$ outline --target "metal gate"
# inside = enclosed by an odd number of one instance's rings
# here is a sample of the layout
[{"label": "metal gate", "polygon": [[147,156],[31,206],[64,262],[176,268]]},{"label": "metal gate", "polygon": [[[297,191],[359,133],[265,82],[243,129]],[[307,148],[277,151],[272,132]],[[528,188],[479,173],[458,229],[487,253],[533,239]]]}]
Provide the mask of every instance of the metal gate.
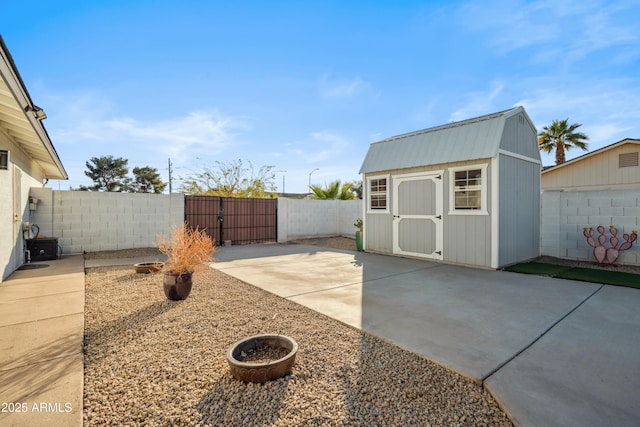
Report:
[{"label": "metal gate", "polygon": [[221,245],[226,241],[230,241],[234,244],[277,242],[277,199],[237,198],[210,196],[185,196],[185,221],[192,227],[197,227],[205,230],[214,241],[216,245]]}]

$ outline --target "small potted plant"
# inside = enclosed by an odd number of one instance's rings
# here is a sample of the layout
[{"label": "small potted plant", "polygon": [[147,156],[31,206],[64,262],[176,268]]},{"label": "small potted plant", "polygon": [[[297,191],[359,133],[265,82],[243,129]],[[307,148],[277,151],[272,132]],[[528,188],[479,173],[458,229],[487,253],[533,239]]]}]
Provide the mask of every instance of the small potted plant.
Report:
[{"label": "small potted plant", "polygon": [[204,230],[189,227],[186,223],[174,230],[170,236],[160,236],[156,243],[160,251],[167,256],[163,269],[164,277],[164,292],[169,300],[183,300],[187,298],[191,290],[193,273],[209,268],[208,264],[214,261],[212,256],[215,251],[214,243]]},{"label": "small potted plant", "polygon": [[355,226],[357,230],[355,236],[356,234],[356,245],[357,251],[362,252],[363,250],[362,234],[363,226],[363,222],[361,218],[359,218],[355,221],[354,226]]}]

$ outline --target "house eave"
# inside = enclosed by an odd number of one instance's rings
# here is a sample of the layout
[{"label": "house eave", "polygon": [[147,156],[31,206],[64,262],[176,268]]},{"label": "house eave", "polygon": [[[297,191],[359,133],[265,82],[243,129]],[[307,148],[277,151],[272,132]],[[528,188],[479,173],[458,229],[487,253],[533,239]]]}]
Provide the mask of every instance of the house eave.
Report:
[{"label": "house eave", "polygon": [[563,168],[587,159],[596,155],[598,155],[608,151],[626,144],[631,144],[640,145],[640,139],[626,138],[625,139],[590,152],[575,158],[567,161],[559,165],[555,165],[548,167],[544,168],[541,173],[544,174],[557,171]]},{"label": "house eave", "polygon": [[17,146],[30,156],[33,160],[42,170],[42,175],[48,179],[68,179],[68,176],[44,126],[42,122],[43,118],[41,109],[34,105],[21,77],[4,41],[0,35],[0,97],[0,126],[3,130],[5,135]]}]

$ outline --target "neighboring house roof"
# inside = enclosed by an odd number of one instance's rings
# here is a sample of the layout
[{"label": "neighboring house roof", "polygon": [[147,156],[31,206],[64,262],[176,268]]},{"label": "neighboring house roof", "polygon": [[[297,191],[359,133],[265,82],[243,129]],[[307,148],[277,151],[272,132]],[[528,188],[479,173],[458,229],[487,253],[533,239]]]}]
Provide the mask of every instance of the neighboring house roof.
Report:
[{"label": "neighboring house roof", "polygon": [[532,129],[537,133],[530,119],[523,108],[519,106],[511,109],[466,120],[452,123],[396,136],[371,144],[359,173],[366,173],[423,166],[427,164],[434,165],[454,162],[497,157],[506,119],[522,112]]},{"label": "neighboring house roof", "polygon": [[566,167],[570,166],[574,164],[585,160],[591,157],[598,155],[626,144],[631,144],[640,145],[640,139],[625,138],[625,139],[590,152],[565,162],[559,165],[548,166],[543,169],[542,174],[549,172],[554,172]]},{"label": "neighboring house roof", "polygon": [[4,41],[0,35],[0,130],[5,136],[19,147],[41,167],[45,178],[56,179],[68,179],[68,176],[41,120],[46,117],[40,108],[35,106],[30,96]]}]

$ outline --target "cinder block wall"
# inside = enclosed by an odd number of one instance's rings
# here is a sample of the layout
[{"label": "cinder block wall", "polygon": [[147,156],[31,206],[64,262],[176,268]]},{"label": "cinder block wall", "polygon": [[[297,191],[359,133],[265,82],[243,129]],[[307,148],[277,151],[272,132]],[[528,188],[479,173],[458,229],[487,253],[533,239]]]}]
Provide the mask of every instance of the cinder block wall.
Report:
[{"label": "cinder block wall", "polygon": [[183,224],[184,216],[184,195],[180,194],[162,195],[133,193],[113,193],[70,191],[55,191],[45,188],[31,188],[31,196],[39,199],[37,210],[32,214],[31,223],[40,226],[40,235],[58,237],[63,254],[69,254],[95,251],[123,249],[153,246],[158,235],[168,233],[177,225]]},{"label": "cinder block wall", "polygon": [[353,224],[362,214],[362,200],[310,200],[278,198],[278,242],[281,243],[300,238],[323,237],[340,235],[345,236],[354,236],[356,230]]},{"label": "cinder block wall", "polygon": [[[640,229],[640,190],[603,190],[601,191],[575,191],[571,192],[555,191],[544,191],[542,197],[542,229],[541,254],[569,259],[586,260],[595,260],[592,247],[587,244],[582,230],[586,227],[595,229],[602,224],[608,231],[610,225],[614,225],[618,230],[618,235],[622,242],[622,233],[630,233],[634,230]],[[640,265],[640,247],[637,240],[631,249],[622,252],[616,264]]]}]

